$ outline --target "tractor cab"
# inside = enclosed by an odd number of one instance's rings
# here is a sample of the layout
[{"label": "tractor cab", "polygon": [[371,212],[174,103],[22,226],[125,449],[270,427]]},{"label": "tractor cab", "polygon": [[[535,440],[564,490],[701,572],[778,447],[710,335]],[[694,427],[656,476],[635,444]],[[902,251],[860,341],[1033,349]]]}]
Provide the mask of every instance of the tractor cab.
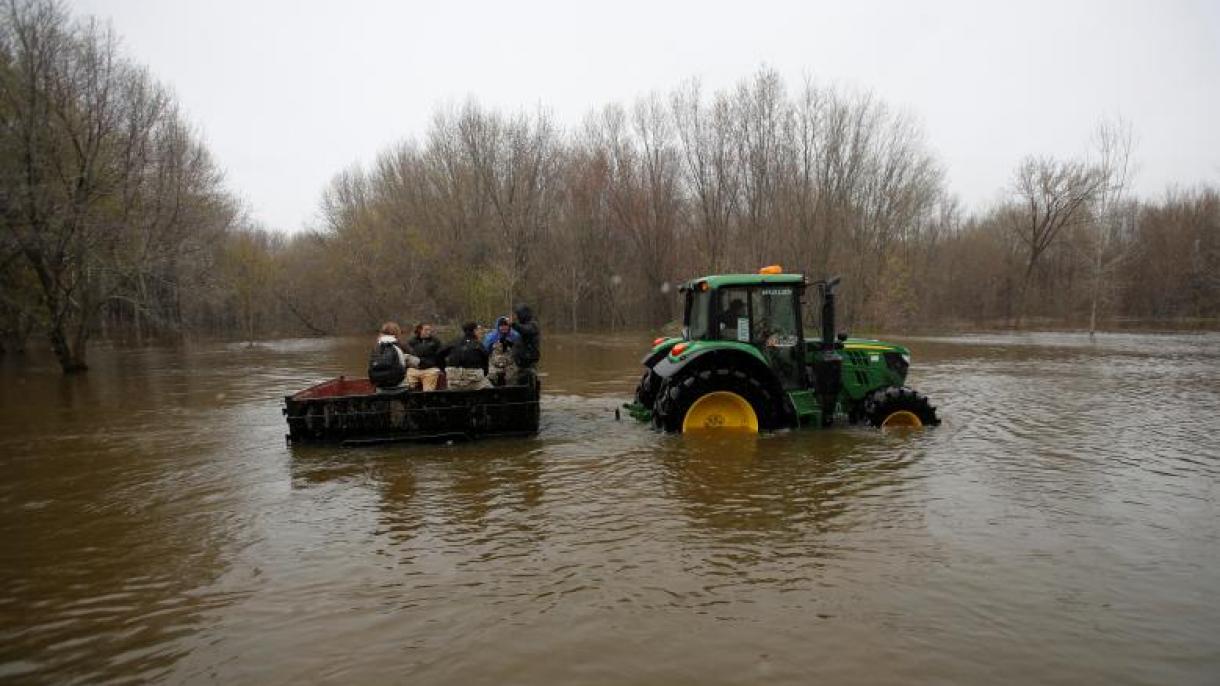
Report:
[{"label": "tractor cab", "polygon": [[707,277],[690,282],[682,287],[685,297],[683,340],[694,342],[729,342],[755,348],[779,377],[782,387],[790,391],[807,387],[804,336],[802,328],[801,303],[806,283],[802,275],[783,274],[776,267],[774,271],[758,275],[747,274]]}]

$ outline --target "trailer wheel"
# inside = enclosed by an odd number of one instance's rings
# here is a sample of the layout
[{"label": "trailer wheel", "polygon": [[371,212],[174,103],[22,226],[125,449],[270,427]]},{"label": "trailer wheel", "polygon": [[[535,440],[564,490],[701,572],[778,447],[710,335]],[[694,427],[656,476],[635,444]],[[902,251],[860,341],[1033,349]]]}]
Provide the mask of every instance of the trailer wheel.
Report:
[{"label": "trailer wheel", "polygon": [[872,392],[866,399],[864,405],[864,415],[873,427],[885,429],[909,429],[940,425],[940,421],[936,414],[936,408],[932,406],[926,396],[906,387],[889,387]]},{"label": "trailer wheel", "polygon": [[777,401],[763,384],[742,372],[723,368],[698,371],[666,380],[657,395],[653,410],[654,425],[668,432],[683,432],[701,430],[728,430],[753,433],[774,427]]}]

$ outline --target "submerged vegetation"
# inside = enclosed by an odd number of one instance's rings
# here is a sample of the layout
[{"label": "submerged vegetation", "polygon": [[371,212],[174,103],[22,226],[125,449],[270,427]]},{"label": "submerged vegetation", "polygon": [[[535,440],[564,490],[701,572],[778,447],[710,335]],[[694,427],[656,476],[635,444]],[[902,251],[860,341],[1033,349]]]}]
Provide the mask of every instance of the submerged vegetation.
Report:
[{"label": "submerged vegetation", "polygon": [[815,275],[844,274],[843,314],[847,327],[1021,326],[1036,318],[1093,327],[1124,318],[1214,321],[1220,314],[1220,192],[1214,187],[1171,190],[1158,199],[1139,199],[1128,192],[1133,132],[1122,121],[1104,121],[1080,158],[1027,158],[1016,167],[1006,201],[971,212],[959,206],[918,126],[874,96],[807,82],[793,87],[765,68],[724,92],[704,93],[697,82],[594,110],[580,124],[565,129],[544,110],[507,114],[470,103],[438,111],[424,135],[388,147],[370,164],[339,172],[321,198],[321,225],[290,235],[258,226],[224,183],[218,166],[166,87],[123,57],[112,32],[91,21],[75,21],[52,0],[6,0],[0,25],[0,343],[9,350],[47,339],[66,372],[86,369],[88,343],[97,336],[138,342],[199,334],[256,337],[272,332],[322,334],[368,330],[384,319],[492,317],[517,299],[532,302],[550,327],[586,330],[659,325],[677,315],[673,284],[700,273],[750,271],[771,262]]}]

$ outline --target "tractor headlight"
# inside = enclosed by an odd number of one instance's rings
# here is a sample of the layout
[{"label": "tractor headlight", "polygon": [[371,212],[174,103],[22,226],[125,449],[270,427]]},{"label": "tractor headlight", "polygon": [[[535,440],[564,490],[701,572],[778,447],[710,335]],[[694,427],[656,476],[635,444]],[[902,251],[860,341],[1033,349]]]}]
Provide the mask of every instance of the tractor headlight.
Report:
[{"label": "tractor headlight", "polygon": [[892,371],[904,379],[909,366],[910,360],[909,354],[892,351],[885,351],[884,356],[886,366]]}]

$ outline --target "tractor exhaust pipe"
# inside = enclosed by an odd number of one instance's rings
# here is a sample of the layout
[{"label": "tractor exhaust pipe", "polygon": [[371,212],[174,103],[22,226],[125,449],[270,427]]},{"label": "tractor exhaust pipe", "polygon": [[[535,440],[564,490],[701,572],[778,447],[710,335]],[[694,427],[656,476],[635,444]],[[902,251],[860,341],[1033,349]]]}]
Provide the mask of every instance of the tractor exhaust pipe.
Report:
[{"label": "tractor exhaust pipe", "polygon": [[820,284],[823,300],[821,316],[822,330],[822,346],[824,350],[833,350],[835,345],[836,329],[836,317],[835,290],[840,283],[841,277],[835,277]]},{"label": "tractor exhaust pipe", "polygon": [[829,426],[833,421],[838,399],[842,386],[842,359],[836,350],[835,290],[841,280],[839,276],[818,283],[823,299],[821,316],[822,332],[822,341],[820,353],[815,358],[813,368],[815,389],[820,402],[823,426]]}]

